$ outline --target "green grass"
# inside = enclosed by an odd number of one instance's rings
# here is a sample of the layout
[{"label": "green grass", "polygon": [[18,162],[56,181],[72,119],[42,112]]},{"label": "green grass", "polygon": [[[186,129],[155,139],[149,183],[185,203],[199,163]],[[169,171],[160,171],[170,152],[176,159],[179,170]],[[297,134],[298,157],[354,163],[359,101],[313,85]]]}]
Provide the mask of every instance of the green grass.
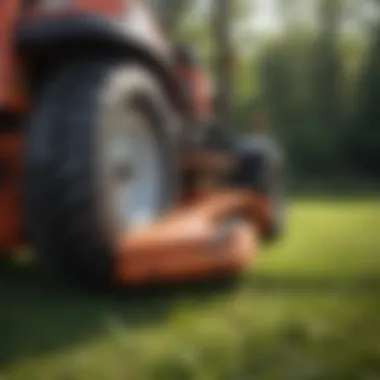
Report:
[{"label": "green grass", "polygon": [[43,280],[30,266],[21,264],[4,264],[0,269],[0,380],[185,380],[189,379],[212,380],[298,380],[375,380],[380,378],[380,198],[368,199],[331,199],[299,200],[292,205],[288,235],[279,245],[266,250],[259,265],[248,273],[233,287],[202,285],[155,292],[150,294],[88,294],[55,287]]}]

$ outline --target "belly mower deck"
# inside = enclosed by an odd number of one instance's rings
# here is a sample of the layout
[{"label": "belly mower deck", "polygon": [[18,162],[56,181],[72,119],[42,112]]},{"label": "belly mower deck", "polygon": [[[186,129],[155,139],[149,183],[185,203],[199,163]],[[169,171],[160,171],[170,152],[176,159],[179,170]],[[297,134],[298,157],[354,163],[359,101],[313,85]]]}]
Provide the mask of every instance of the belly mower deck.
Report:
[{"label": "belly mower deck", "polygon": [[154,282],[177,281],[185,281],[212,275],[220,275],[238,272],[249,266],[257,254],[261,233],[266,229],[270,219],[271,210],[267,198],[248,191],[232,190],[203,196],[190,204],[181,207],[164,217],[153,226],[124,236],[118,243],[116,248],[117,254],[115,271],[116,281],[123,284],[141,285]]}]

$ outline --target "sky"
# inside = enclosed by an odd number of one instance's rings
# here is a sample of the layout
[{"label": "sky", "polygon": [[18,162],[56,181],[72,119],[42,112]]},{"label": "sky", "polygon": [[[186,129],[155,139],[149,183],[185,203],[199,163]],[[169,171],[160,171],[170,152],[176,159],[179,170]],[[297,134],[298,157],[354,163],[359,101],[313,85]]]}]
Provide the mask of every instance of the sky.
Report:
[{"label": "sky", "polygon": [[[282,10],[280,9],[278,0],[245,0],[254,4],[252,15],[245,28],[259,34],[274,34],[281,33],[283,23]],[[344,32],[356,34],[363,23],[369,23],[378,22],[380,18],[380,12],[378,4],[373,0],[346,0],[346,5],[352,14],[346,14],[343,24]],[[316,21],[315,17],[318,13],[316,9],[317,4],[317,0],[303,0],[297,2],[298,9],[297,17],[297,21],[311,27],[316,26]]]},{"label": "sky", "polygon": [[[276,0],[255,0],[254,9],[252,13],[252,17],[249,23],[251,28],[257,31],[270,33],[275,32],[279,30],[281,26],[281,21],[279,15],[279,11]],[[251,1],[253,0],[246,0]]]}]

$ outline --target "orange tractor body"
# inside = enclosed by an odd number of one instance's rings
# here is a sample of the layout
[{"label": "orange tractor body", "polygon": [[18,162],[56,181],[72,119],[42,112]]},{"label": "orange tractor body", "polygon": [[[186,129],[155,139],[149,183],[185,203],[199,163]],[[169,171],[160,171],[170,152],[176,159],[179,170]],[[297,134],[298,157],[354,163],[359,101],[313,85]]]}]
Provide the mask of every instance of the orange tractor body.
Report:
[{"label": "orange tractor body", "polygon": [[[42,266],[55,275],[64,272],[66,278],[85,279],[123,284],[144,284],[158,281],[183,280],[238,271],[248,266],[256,252],[258,244],[273,226],[274,206],[269,193],[249,182],[233,181],[240,158],[218,147],[200,143],[185,145],[182,137],[197,131],[206,134],[213,115],[213,95],[209,77],[197,66],[188,61],[178,60],[175,48],[169,42],[145,0],[4,0],[0,5],[0,250],[7,252],[31,241]],[[133,97],[133,105],[121,114],[118,124],[143,123],[144,114],[152,115],[148,123],[166,145],[160,145],[161,151],[171,150],[171,158],[155,171],[149,165],[150,149],[138,159],[130,158],[135,166],[126,163],[130,149],[118,148],[118,140],[132,139],[142,152],[145,146],[152,148],[155,142],[145,143],[134,126],[130,135],[125,135],[122,127],[109,127],[119,112],[114,104],[124,95],[127,103]],[[171,199],[156,212],[149,212],[147,204],[155,208],[155,192]],[[141,210],[155,217],[135,228],[131,228]],[[126,188],[133,200],[126,207],[132,214],[120,211],[124,206],[119,201]],[[78,203],[73,220],[67,217],[66,201]],[[169,121],[155,128],[159,118],[169,120],[166,106],[177,121],[169,128]],[[228,182],[205,183],[205,178],[220,176],[222,170]],[[169,166],[170,176],[150,182],[158,170],[161,176]],[[118,172],[118,183],[109,183],[110,173]],[[152,157],[151,166],[160,161],[164,153]],[[167,188],[175,176],[175,193]],[[84,114],[89,106],[93,107],[91,119]],[[94,135],[99,141],[90,146],[88,142]],[[57,160],[62,144],[68,148]],[[137,108],[140,113],[129,121],[129,113],[134,114]],[[82,185],[82,179],[92,174],[91,180]],[[79,136],[82,123],[87,137]],[[104,97],[108,108],[101,103],[93,103]],[[163,96],[167,102],[155,105]],[[138,172],[147,172],[140,181]],[[110,118],[99,127],[106,114]],[[133,189],[141,184],[133,199]],[[76,228],[76,222],[83,219],[81,226]],[[102,148],[93,153],[95,145]],[[91,167],[91,171],[83,169],[86,165]],[[93,85],[93,92],[85,92]],[[57,206],[61,211],[51,211]]]}]

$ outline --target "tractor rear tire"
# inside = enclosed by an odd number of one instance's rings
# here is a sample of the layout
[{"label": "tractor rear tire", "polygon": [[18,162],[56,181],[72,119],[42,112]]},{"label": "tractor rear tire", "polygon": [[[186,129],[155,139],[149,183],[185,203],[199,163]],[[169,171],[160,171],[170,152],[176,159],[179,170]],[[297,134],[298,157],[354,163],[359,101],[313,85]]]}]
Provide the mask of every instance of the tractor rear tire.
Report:
[{"label": "tractor rear tire", "polygon": [[[26,198],[29,230],[39,263],[49,276],[60,281],[95,286],[113,284],[113,274],[116,263],[115,252],[116,241],[124,231],[119,228],[122,218],[118,207],[109,207],[116,196],[104,193],[111,189],[105,168],[111,153],[107,151],[107,139],[118,127],[122,131],[131,120],[126,120],[122,116],[115,122],[119,108],[127,107],[147,122],[159,150],[158,158],[160,173],[154,176],[160,182],[155,185],[159,195],[149,194],[155,201],[154,217],[157,217],[171,206],[175,199],[178,174],[174,132],[177,127],[173,111],[157,78],[141,65],[127,63],[119,64],[107,63],[78,63],[66,68],[47,86],[31,119],[29,133],[26,162]],[[118,170],[128,177],[128,166]],[[150,191],[145,187],[145,194]]]}]

